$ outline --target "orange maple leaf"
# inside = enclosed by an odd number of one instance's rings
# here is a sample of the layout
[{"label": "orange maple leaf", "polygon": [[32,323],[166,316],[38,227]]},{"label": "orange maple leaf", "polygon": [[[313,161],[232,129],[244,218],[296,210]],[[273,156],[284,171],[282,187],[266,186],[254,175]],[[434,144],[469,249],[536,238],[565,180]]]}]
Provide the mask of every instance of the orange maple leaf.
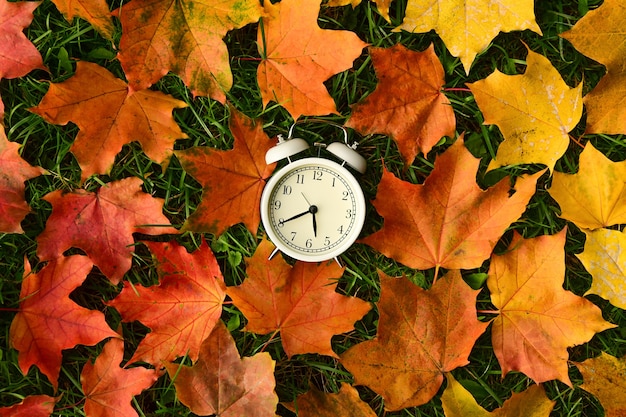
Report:
[{"label": "orange maple leaf", "polygon": [[47,221],[45,230],[37,237],[38,247],[37,255],[43,260],[54,259],[71,247],[79,248],[86,252],[95,265],[116,285],[131,266],[132,255],[134,251],[132,234],[137,232],[147,234],[173,234],[179,232],[170,225],[169,221],[162,213],[163,201],[141,191],[142,180],[134,177],[107,184],[94,193],[79,189],[67,194],[57,190],[47,195],[43,198],[53,206],[52,213]]},{"label": "orange maple leaf", "polygon": [[517,178],[514,195],[509,196],[510,187],[508,177],[486,191],[481,190],[476,183],[474,173],[478,170],[479,161],[468,152],[460,139],[436,159],[434,169],[422,185],[414,184],[400,180],[385,170],[373,203],[377,210],[385,219],[382,229],[361,240],[386,256],[415,269],[426,269],[434,267],[443,267],[453,269],[466,269],[478,267],[489,257],[495,245],[508,226],[519,218],[535,191],[537,178],[544,172]]},{"label": "orange maple leaf", "polygon": [[122,24],[123,31],[120,41],[120,51],[118,55],[132,90],[146,89],[156,82],[169,71],[178,74],[195,95],[209,96],[220,102],[225,103],[225,92],[229,91],[233,83],[229,63],[229,55],[227,47],[222,39],[228,31],[258,21],[264,11],[258,0],[224,0],[219,2],[158,0],[135,0],[131,3],[124,4],[117,12]]},{"label": "orange maple leaf", "polygon": [[191,367],[182,366],[177,364],[167,364],[166,368],[175,385],[178,399],[194,413],[200,415],[217,415],[221,417],[238,417],[242,416],[259,417],[274,417],[278,399],[274,391],[275,385],[274,371],[275,363],[267,352],[258,353],[251,357],[240,358],[239,353],[232,337],[223,322],[219,321],[210,335],[202,344],[198,361]]},{"label": "orange maple leaf", "polygon": [[502,369],[503,376],[512,371],[520,371],[538,383],[557,379],[571,386],[568,374],[568,347],[588,342],[596,333],[616,326],[603,320],[601,310],[588,300],[563,289],[565,270],[564,249],[566,234],[565,229],[556,235],[525,239],[516,233],[506,253],[492,256],[487,282],[493,304],[499,309],[499,316],[493,320],[492,335],[493,349]]},{"label": "orange maple leaf", "polygon": [[375,91],[353,107],[352,114],[345,125],[356,130],[363,135],[377,133],[390,135],[396,142],[406,164],[410,165],[418,153],[427,154],[443,136],[455,136],[455,119],[452,106],[441,90],[445,81],[443,68],[432,45],[424,52],[414,52],[399,44],[389,48],[370,48],[370,54],[379,82]]},{"label": "orange maple leaf", "polygon": [[104,174],[109,172],[117,155],[125,144],[135,141],[139,142],[147,156],[159,163],[168,163],[175,141],[186,137],[172,117],[173,109],[186,107],[185,103],[157,91],[130,91],[126,83],[114,77],[109,71],[95,64],[86,62],[78,62],[75,75],[60,83],[52,83],[48,91],[38,106],[29,110],[45,118],[48,122],[63,125],[73,121],[80,130],[70,150],[75,156],[81,167],[83,180],[94,174]]},{"label": "orange maple leaf", "polygon": [[234,305],[241,310],[248,320],[245,330],[261,334],[280,332],[283,346],[288,356],[305,353],[317,353],[337,357],[331,347],[330,339],[334,335],[352,330],[355,322],[363,317],[371,308],[370,304],[358,298],[344,296],[335,292],[336,285],[333,280],[341,276],[344,270],[334,263],[321,264],[297,262],[293,268],[279,256],[268,259],[274,247],[269,241],[263,240],[251,258],[247,260],[247,270],[248,278],[239,286],[227,288],[227,293],[233,301]]},{"label": "orange maple leaf", "polygon": [[579,52],[606,66],[607,73],[593,89],[584,98],[585,107],[588,114],[585,129],[585,133],[598,133],[615,134],[626,133],[626,111],[624,105],[624,91],[626,87],[626,69],[623,64],[626,57],[626,38],[623,28],[626,17],[626,5],[620,0],[605,0],[598,9],[591,10],[576,23],[573,28],[559,35],[570,41]]},{"label": "orange maple leaf", "polygon": [[304,394],[298,396],[294,402],[290,404],[283,404],[292,411],[297,413],[298,417],[376,417],[374,411],[370,408],[368,404],[360,399],[358,391],[354,387],[342,382],[338,393],[328,393],[318,390],[315,386],[311,386],[310,390]]},{"label": "orange maple leaf", "polygon": [[84,410],[86,415],[92,417],[132,417],[138,415],[131,405],[132,397],[139,394],[156,382],[158,375],[156,371],[140,367],[125,369],[120,367],[124,353],[124,342],[120,339],[111,339],[105,345],[102,351],[93,364],[89,362],[84,365],[80,379],[85,398]]},{"label": "orange maple leaf", "polygon": [[174,242],[170,243],[144,242],[152,253],[161,279],[158,286],[146,287],[126,282],[121,293],[107,304],[118,310],[124,322],[139,321],[151,329],[150,333],[142,340],[128,363],[132,363],[139,360],[147,362],[159,369],[163,362],[170,362],[178,357],[186,355],[193,361],[197,360],[201,343],[208,336],[219,319],[222,312],[221,306],[225,296],[225,287],[222,275],[216,260],[207,243],[203,241],[200,247],[191,254],[182,246]]},{"label": "orange maple leaf", "polygon": [[15,78],[24,76],[34,69],[45,69],[41,56],[37,49],[23,33],[23,29],[29,26],[33,18],[33,11],[42,3],[34,1],[11,2],[4,0],[0,0],[0,78]]},{"label": "orange maple leaf", "polygon": [[62,350],[72,348],[78,344],[93,345],[108,337],[118,336],[107,324],[102,312],[89,310],[78,305],[69,298],[70,293],[82,284],[93,265],[89,259],[83,256],[72,256],[53,259],[37,273],[31,273],[30,263],[25,260],[25,269],[20,296],[20,308],[10,327],[10,343],[19,352],[18,360],[21,371],[26,375],[31,365],[36,365],[47,378],[56,389],[62,359]]},{"label": "orange maple leaf", "polygon": [[265,164],[265,154],[274,144],[263,131],[262,124],[257,120],[250,119],[231,107],[230,129],[234,137],[233,150],[223,151],[205,147],[196,147],[175,153],[184,169],[203,185],[202,200],[194,212],[186,221],[182,228],[183,231],[206,232],[220,236],[228,227],[242,222],[251,233],[256,233],[260,220],[259,204],[265,181],[273,171],[275,164]]},{"label": "orange maple leaf", "polygon": [[[2,126],[0,124],[0,233],[23,233],[20,223],[30,211],[30,208],[25,200],[25,181],[45,173],[43,169],[39,167],[33,167],[20,157],[19,152],[20,145],[16,143],[8,141]],[[0,105],[0,120],[4,114]]]},{"label": "orange maple leaf", "polygon": [[83,19],[90,23],[101,35],[110,40],[113,40],[113,36],[115,29],[107,2],[104,0],[51,0],[63,14],[67,20],[71,23],[74,18],[78,17]]},{"label": "orange maple leaf", "polygon": [[341,363],[355,376],[355,384],[368,386],[383,397],[386,409],[391,411],[426,403],[435,396],[443,381],[443,373],[468,364],[468,357],[477,338],[485,331],[487,324],[479,322],[476,318],[475,302],[478,291],[472,290],[463,280],[458,270],[448,272],[427,291],[413,284],[405,278],[392,278],[379,271],[381,283],[381,296],[377,304],[380,315],[376,339],[357,344],[341,355]]},{"label": "orange maple leaf", "polygon": [[56,398],[45,395],[33,395],[25,398],[18,404],[7,407],[0,408],[0,417],[50,417],[54,409],[55,404],[58,400]]},{"label": "orange maple leaf", "polygon": [[544,389],[539,385],[532,385],[524,391],[520,393],[513,393],[511,397],[505,401],[502,407],[490,412],[482,408],[468,391],[458,382],[454,378],[451,373],[446,374],[447,386],[441,397],[442,407],[446,417],[549,417],[555,405],[555,401],[551,401],[546,395]]},{"label": "orange maple leaf", "polygon": [[275,101],[287,109],[295,121],[301,115],[324,115],[337,112],[335,104],[323,83],[334,75],[352,67],[354,61],[361,53],[366,44],[359,39],[355,33],[347,31],[321,29],[317,24],[320,5],[320,0],[284,0],[279,3],[265,2],[266,15],[262,19],[263,26],[258,30],[258,44],[262,60],[258,68],[257,77],[264,107],[271,101]]},{"label": "orange maple leaf", "polygon": [[575,364],[582,374],[584,382],[580,387],[597,397],[604,409],[607,417],[622,417],[626,416],[626,397],[624,394],[626,391],[626,356],[619,359],[601,351],[600,356],[588,359],[580,363]]}]

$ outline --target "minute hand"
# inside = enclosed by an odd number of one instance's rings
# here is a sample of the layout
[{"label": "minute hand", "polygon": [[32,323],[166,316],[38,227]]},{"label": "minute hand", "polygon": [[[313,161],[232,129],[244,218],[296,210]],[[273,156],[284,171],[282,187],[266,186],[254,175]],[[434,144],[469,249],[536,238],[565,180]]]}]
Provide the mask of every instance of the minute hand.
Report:
[{"label": "minute hand", "polygon": [[308,210],[303,212],[302,212],[282,221],[282,223],[285,223],[294,220],[303,216],[310,213],[310,211]]}]

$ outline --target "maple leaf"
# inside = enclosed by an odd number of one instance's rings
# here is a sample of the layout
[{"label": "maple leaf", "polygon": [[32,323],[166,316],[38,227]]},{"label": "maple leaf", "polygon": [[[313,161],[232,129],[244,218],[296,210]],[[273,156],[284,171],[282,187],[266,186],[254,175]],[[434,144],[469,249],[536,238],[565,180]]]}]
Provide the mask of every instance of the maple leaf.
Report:
[{"label": "maple leaf", "polygon": [[370,304],[358,298],[341,295],[335,292],[336,284],[333,280],[342,276],[343,269],[331,262],[321,264],[297,262],[293,268],[279,256],[267,259],[273,250],[273,246],[269,241],[263,240],[252,257],[247,260],[247,278],[242,285],[227,288],[227,292],[236,307],[245,315],[248,320],[245,330],[261,334],[280,331],[283,347],[289,358],[295,354],[316,353],[337,357],[331,347],[330,339],[334,335],[352,330],[354,322],[362,318],[371,308]]},{"label": "maple leaf", "polygon": [[94,417],[128,417],[139,416],[131,405],[132,397],[139,394],[156,382],[158,375],[156,371],[140,367],[128,369],[120,368],[124,352],[124,342],[120,339],[111,339],[104,346],[102,351],[93,364],[89,362],[85,364],[81,373],[80,380],[85,397],[84,411],[87,416]]},{"label": "maple leaf", "polygon": [[427,154],[443,136],[454,136],[455,128],[455,119],[452,106],[441,90],[444,83],[444,71],[432,45],[425,52],[414,52],[399,44],[389,48],[370,48],[369,52],[379,81],[375,91],[352,108],[352,114],[345,126],[355,129],[363,135],[379,133],[391,136],[396,142],[407,166],[411,164],[418,153]]},{"label": "maple leaf", "polygon": [[33,18],[33,12],[42,2],[30,1],[11,2],[4,0],[0,0],[0,78],[6,78],[10,79],[24,76],[34,69],[45,69],[41,56],[37,49],[23,33],[23,29],[29,26]]},{"label": "maple leaf", "polygon": [[524,74],[506,75],[497,70],[485,79],[467,85],[473,93],[477,103],[484,116],[484,123],[498,125],[505,139],[499,146],[495,159],[489,165],[488,170],[507,165],[540,163],[548,166],[552,171],[556,162],[567,150],[569,143],[568,132],[576,126],[582,115],[582,82],[576,88],[569,88],[547,58],[528,49],[527,68]]},{"label": "maple leaf", "polygon": [[46,195],[42,198],[52,205],[52,213],[48,219],[44,231],[37,237],[38,249],[37,254],[41,260],[54,259],[71,247],[79,248],[86,252],[92,261],[113,284],[117,284],[131,267],[131,261],[134,250],[132,234],[137,232],[147,234],[162,234],[179,233],[170,224],[168,219],[162,214],[163,199],[155,198],[141,191],[142,179],[132,177],[107,184],[94,193],[80,189],[69,193],[64,193],[58,190]]},{"label": "maple leaf", "polygon": [[565,32],[559,35],[570,41],[576,49],[585,55],[605,65],[608,72],[584,99],[587,115],[585,132],[613,134],[626,133],[626,113],[624,109],[624,99],[626,87],[626,70],[623,63],[626,58],[626,37],[623,30],[623,23],[626,18],[626,6],[619,0],[605,0],[602,5],[595,10],[591,10],[577,22],[571,30]]},{"label": "maple leaf", "polygon": [[277,102],[285,108],[295,120],[301,115],[324,115],[337,112],[335,104],[323,83],[335,74],[351,68],[355,59],[361,55],[362,50],[367,44],[361,41],[355,33],[349,31],[322,29],[317,25],[320,4],[319,0],[284,0],[276,4],[265,2],[266,15],[262,19],[263,26],[258,30],[258,44],[262,60],[258,68],[257,77],[264,107],[272,100]]},{"label": "maple leaf", "polygon": [[259,204],[265,181],[275,168],[275,164],[265,164],[265,154],[274,144],[264,132],[261,121],[250,119],[230,106],[231,113],[229,126],[234,138],[233,150],[224,151],[205,147],[196,147],[175,153],[184,169],[203,185],[202,200],[194,212],[186,221],[181,230],[186,231],[212,233],[219,237],[228,227],[242,222],[251,233],[256,233],[260,220]]},{"label": "maple leaf", "polygon": [[428,269],[434,267],[443,267],[451,269],[468,269],[478,267],[489,257],[496,243],[509,225],[520,217],[535,191],[536,182],[542,172],[528,176],[519,177],[516,182],[515,193],[509,197],[510,186],[508,177],[484,192],[476,183],[474,174],[478,168],[479,161],[466,150],[461,138],[435,160],[434,169],[423,184],[414,184],[400,180],[391,173],[385,170],[378,188],[376,198],[373,203],[378,213],[385,218],[382,229],[361,240],[386,256],[415,269]]},{"label": "maple leaf", "polygon": [[467,390],[449,373],[446,374],[447,386],[441,398],[442,406],[446,417],[548,417],[553,409],[555,402],[548,399],[543,388],[538,385],[531,386],[521,393],[514,393],[509,399],[505,401],[502,407],[490,412],[481,407]]},{"label": "maple leaf", "polygon": [[208,96],[222,103],[225,103],[225,92],[229,91],[233,83],[229,63],[229,56],[226,44],[221,40],[229,30],[240,28],[258,21],[264,11],[258,0],[225,0],[218,2],[210,2],[199,0],[176,1],[170,0],[136,0],[122,6],[117,12],[123,28],[118,57],[126,74],[131,89],[136,91],[150,87],[169,71],[176,73],[191,90],[193,95]]},{"label": "maple leaf", "polygon": [[376,415],[369,405],[360,399],[358,392],[354,387],[342,382],[338,393],[325,393],[312,386],[310,390],[304,394],[298,396],[293,404],[282,404],[294,412],[297,410],[298,417],[375,417]]},{"label": "maple leaf", "polygon": [[380,316],[376,338],[356,345],[341,355],[341,364],[354,375],[356,385],[366,385],[384,398],[386,409],[391,411],[426,403],[435,396],[443,381],[443,373],[468,364],[468,357],[477,338],[483,333],[488,324],[476,320],[475,300],[478,292],[471,289],[463,280],[458,270],[452,270],[440,279],[427,292],[404,278],[391,278],[380,271],[381,295],[377,304]]},{"label": "maple leaf", "polygon": [[413,0],[408,2],[405,16],[401,24],[394,31],[404,30],[415,33],[435,30],[441,38],[452,55],[459,56],[467,74],[477,54],[485,49],[496,35],[501,32],[529,29],[539,34],[543,33],[535,21],[533,0],[524,0],[513,2],[505,0],[497,0],[486,3],[479,0]]},{"label": "maple leaf", "polygon": [[214,328],[211,334],[201,345],[199,359],[191,368],[175,364],[166,364],[167,370],[175,385],[178,399],[194,413],[200,415],[217,415],[221,417],[262,417],[275,416],[278,399],[274,391],[275,385],[274,371],[275,363],[267,352],[258,353],[251,357],[240,358],[239,354],[233,339],[221,320]]},{"label": "maple leaf", "polygon": [[[42,168],[32,166],[20,157],[19,152],[20,144],[8,141],[2,126],[0,126],[0,233],[23,233],[20,223],[30,211],[30,208],[25,200],[25,181],[45,173]],[[3,115],[2,109],[0,106],[0,121]]]},{"label": "maple leaf", "polygon": [[557,379],[571,386],[568,374],[568,347],[588,342],[596,333],[615,327],[604,320],[600,309],[588,300],[563,289],[563,283],[565,271],[564,250],[566,229],[555,235],[524,239],[519,234],[515,234],[507,252],[492,257],[487,282],[492,302],[499,310],[499,316],[493,320],[492,339],[495,354],[501,366],[503,377],[510,371],[521,371],[537,383]]},{"label": "maple leaf", "polygon": [[0,408],[0,417],[49,417],[52,413],[57,399],[46,395],[33,395],[25,398],[18,404],[7,407]]},{"label": "maple leaf", "polygon": [[589,142],[579,157],[579,169],[577,174],[567,174],[559,172],[554,172],[551,186],[548,192],[557,202],[561,209],[561,217],[571,221],[581,228],[594,229],[622,223],[626,223],[626,186],[624,182],[626,175],[626,162],[613,162],[606,157]]},{"label": "maple leaf", "polygon": [[126,83],[116,78],[104,68],[92,63],[78,61],[74,76],[60,83],[53,83],[39,105],[29,110],[41,116],[48,122],[63,125],[71,121],[79,127],[80,131],[70,149],[82,168],[82,181],[94,174],[104,174],[109,172],[117,155],[125,144],[135,141],[139,142],[147,156],[159,163],[167,163],[172,152],[175,141],[186,137],[174,120],[172,114],[173,109],[186,107],[185,103],[157,91],[130,91]]},{"label": "maple leaf", "polygon": [[36,365],[56,389],[62,358],[62,350],[72,348],[77,345],[94,345],[108,337],[119,337],[107,326],[102,312],[85,309],[69,299],[70,293],[82,284],[93,265],[89,259],[83,256],[72,256],[53,259],[37,273],[31,273],[30,263],[25,259],[24,277],[20,294],[20,309],[10,326],[10,343],[18,352],[18,363],[25,376],[32,365]]},{"label": "maple leaf", "polygon": [[120,294],[107,304],[118,310],[124,322],[139,321],[151,329],[150,333],[142,340],[128,363],[141,360],[149,363],[159,370],[163,362],[172,361],[178,357],[186,355],[194,362],[197,358],[201,343],[208,336],[219,319],[222,312],[221,306],[225,296],[225,287],[222,275],[216,260],[207,243],[203,241],[199,249],[190,254],[184,247],[174,242],[168,243],[144,242],[152,253],[161,279],[158,286],[146,287],[126,282]]},{"label": "maple leaf", "polygon": [[585,390],[596,396],[604,408],[606,417],[621,417],[626,416],[626,398],[623,393],[626,392],[626,356],[619,359],[603,352],[598,356],[575,364],[583,376],[584,383],[579,387]]},{"label": "maple leaf", "polygon": [[107,2],[104,0],[52,0],[60,12],[62,12],[66,19],[71,23],[75,17],[79,17],[90,23],[101,35],[112,41],[115,28],[111,16]]},{"label": "maple leaf", "polygon": [[624,284],[626,280],[626,254],[623,249],[626,245],[626,234],[617,230],[600,229],[593,231],[584,230],[587,237],[585,243],[583,252],[576,255],[593,278],[591,287],[586,294],[596,294],[606,299],[614,305],[622,309],[626,309],[626,289]]}]

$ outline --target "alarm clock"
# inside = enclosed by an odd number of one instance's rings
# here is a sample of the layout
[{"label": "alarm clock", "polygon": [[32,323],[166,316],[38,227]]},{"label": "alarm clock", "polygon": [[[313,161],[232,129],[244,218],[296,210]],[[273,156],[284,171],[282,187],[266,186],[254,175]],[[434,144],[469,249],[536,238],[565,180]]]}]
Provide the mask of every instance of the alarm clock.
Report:
[{"label": "alarm clock", "polygon": [[268,164],[287,158],[288,163],[276,171],[270,178],[263,189],[260,206],[262,224],[268,237],[276,247],[270,258],[280,251],[286,255],[297,260],[309,262],[318,262],[334,259],[340,264],[338,256],[345,252],[357,239],[363,227],[366,210],[365,198],[362,188],[350,169],[363,174],[366,168],[366,159],[356,151],[357,143],[349,144],[347,130],[342,126],[323,121],[344,131],[344,142],[336,141],[326,146],[316,143],[329,154],[325,157],[320,149],[318,156],[304,156],[298,159],[292,157],[309,149],[309,143],[302,138],[292,138],[293,130],[297,122],[290,127],[287,140],[278,134],[278,144],[269,149],[265,158]]}]

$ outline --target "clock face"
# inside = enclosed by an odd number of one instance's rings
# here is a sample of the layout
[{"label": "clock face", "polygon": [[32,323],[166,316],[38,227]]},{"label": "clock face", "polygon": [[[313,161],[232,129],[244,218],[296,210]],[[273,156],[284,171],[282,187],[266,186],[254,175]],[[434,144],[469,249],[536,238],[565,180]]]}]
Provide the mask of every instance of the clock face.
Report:
[{"label": "clock face", "polygon": [[298,260],[311,261],[323,261],[337,256],[349,248],[357,238],[362,228],[365,217],[365,199],[360,185],[347,169],[333,161],[321,158],[305,158],[289,164],[277,172],[267,183],[261,199],[261,214],[264,227],[270,239],[284,253]]}]

